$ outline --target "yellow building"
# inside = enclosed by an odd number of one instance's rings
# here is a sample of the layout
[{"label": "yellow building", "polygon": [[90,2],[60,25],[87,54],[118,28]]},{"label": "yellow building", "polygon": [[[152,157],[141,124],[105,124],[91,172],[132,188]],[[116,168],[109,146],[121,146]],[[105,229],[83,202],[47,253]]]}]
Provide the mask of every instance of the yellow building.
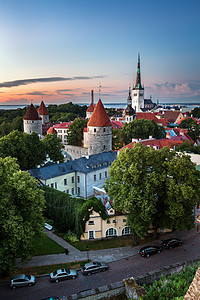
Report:
[{"label": "yellow building", "polygon": [[127,225],[127,216],[123,214],[116,212],[112,206],[112,204],[109,198],[104,189],[97,187],[93,187],[95,192],[95,196],[99,198],[100,198],[106,209],[106,212],[108,216],[107,220],[103,220],[98,213],[91,209],[90,214],[90,218],[87,222],[85,227],[85,231],[83,235],[81,236],[81,240],[98,239],[100,239],[108,237],[123,236],[131,234],[131,230]]}]

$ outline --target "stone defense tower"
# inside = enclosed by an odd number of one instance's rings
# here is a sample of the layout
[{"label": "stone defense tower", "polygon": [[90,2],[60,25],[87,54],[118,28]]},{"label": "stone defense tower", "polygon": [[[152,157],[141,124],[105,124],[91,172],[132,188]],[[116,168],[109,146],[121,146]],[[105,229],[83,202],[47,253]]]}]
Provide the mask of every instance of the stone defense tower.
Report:
[{"label": "stone defense tower", "polygon": [[135,87],[133,87],[132,92],[132,106],[135,110],[137,114],[137,112],[142,112],[142,110],[144,107],[144,87],[142,87],[141,82],[140,65],[140,53],[138,53],[138,59],[137,74]]},{"label": "stone defense tower", "polygon": [[102,100],[99,100],[89,121],[87,125],[88,137],[88,155],[91,155],[109,151],[113,150],[112,149],[112,125],[110,120],[101,101]]},{"label": "stone defense tower", "polygon": [[23,119],[24,131],[25,132],[29,134],[31,134],[33,132],[38,133],[36,134],[42,135],[42,120],[39,116],[37,112],[37,111],[32,103],[31,104],[28,109]]},{"label": "stone defense tower", "polygon": [[135,111],[132,107],[131,102],[132,102],[131,93],[131,89],[129,86],[129,95],[127,99],[127,105],[126,109],[123,112],[123,116],[124,122],[130,123],[129,122],[133,121],[133,119],[134,119],[136,115]]},{"label": "stone defense tower", "polygon": [[39,111],[37,111],[42,120],[42,124],[49,123],[49,114],[47,109],[43,101],[42,101],[38,110]]},{"label": "stone defense tower", "polygon": [[91,116],[94,110],[95,105],[94,105],[93,90],[91,90],[91,102],[86,112],[86,118],[89,119],[90,119]]}]

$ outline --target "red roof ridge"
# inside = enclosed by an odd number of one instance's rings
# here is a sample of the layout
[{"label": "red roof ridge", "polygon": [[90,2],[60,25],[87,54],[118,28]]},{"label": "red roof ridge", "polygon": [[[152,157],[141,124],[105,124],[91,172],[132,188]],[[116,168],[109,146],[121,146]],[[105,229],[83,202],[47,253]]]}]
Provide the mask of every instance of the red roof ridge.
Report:
[{"label": "red roof ridge", "polygon": [[99,100],[89,121],[87,125],[88,126],[99,127],[103,127],[112,126],[111,122],[106,112],[101,100]]},{"label": "red roof ridge", "polygon": [[91,103],[86,111],[87,112],[93,112],[95,107],[96,106]]},{"label": "red roof ridge", "polygon": [[26,113],[23,118],[23,120],[41,120],[41,116],[40,118],[36,109],[32,103],[31,104],[28,109]]},{"label": "red roof ridge", "polygon": [[55,127],[51,127],[47,130],[47,134],[57,134],[57,131],[53,128]]},{"label": "red roof ridge", "polygon": [[41,115],[49,115],[48,111],[43,101],[42,101],[38,110],[38,113]]}]

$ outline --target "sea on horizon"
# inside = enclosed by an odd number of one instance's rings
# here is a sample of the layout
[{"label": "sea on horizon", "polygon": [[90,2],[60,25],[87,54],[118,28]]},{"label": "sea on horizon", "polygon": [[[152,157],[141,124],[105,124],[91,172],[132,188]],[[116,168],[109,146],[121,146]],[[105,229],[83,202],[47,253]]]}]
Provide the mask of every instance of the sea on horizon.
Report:
[{"label": "sea on horizon", "polygon": [[[174,103],[160,103],[158,104],[164,107],[167,106],[184,106],[192,108],[200,106],[200,103],[178,103],[172,102]],[[123,102],[121,103],[103,103],[105,108],[120,108],[125,109],[127,105],[127,102]],[[0,110],[10,110],[15,109],[13,110],[20,108],[28,107],[30,105],[1,105],[0,103]],[[90,104],[86,103],[73,103],[75,104],[82,105],[80,106],[87,105],[87,106]],[[61,103],[58,103],[60,104],[56,104],[56,105],[60,105]],[[48,108],[48,104],[44,104],[47,106]],[[66,103],[62,103],[63,104],[65,104]],[[53,103],[49,104],[50,105]]]}]

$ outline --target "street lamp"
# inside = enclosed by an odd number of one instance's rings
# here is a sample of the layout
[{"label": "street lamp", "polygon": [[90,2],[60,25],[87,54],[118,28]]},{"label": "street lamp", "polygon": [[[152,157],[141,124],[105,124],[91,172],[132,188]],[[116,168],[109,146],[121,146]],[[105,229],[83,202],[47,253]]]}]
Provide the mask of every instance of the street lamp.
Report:
[{"label": "street lamp", "polygon": [[89,252],[88,245],[86,246],[87,254],[87,259],[89,263]]}]

